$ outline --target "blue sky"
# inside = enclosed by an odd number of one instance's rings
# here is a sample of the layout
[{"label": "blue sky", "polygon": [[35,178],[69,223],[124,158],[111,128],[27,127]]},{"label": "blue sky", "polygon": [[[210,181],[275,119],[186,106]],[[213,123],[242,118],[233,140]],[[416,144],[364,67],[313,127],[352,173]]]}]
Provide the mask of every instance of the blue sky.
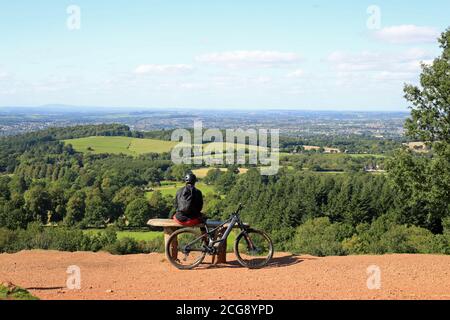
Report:
[{"label": "blue sky", "polygon": [[[420,61],[430,62],[440,51],[435,38],[449,26],[450,1],[446,0],[414,1],[399,0],[393,1],[344,1],[266,1],[262,0],[230,1],[201,0],[181,1],[96,1],[16,0],[1,2],[0,14],[0,106],[29,106],[60,103],[73,105],[139,107],[174,107],[254,109],[259,108],[350,110],[376,110],[395,111],[408,109],[402,93],[403,83],[416,83],[420,72]],[[80,11],[79,20],[75,11],[67,9],[74,4]]]}]

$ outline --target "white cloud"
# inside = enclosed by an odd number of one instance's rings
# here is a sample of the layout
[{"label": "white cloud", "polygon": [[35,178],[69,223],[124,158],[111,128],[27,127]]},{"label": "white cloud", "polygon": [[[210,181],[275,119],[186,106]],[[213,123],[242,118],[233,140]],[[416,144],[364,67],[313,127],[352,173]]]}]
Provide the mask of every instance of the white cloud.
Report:
[{"label": "white cloud", "polygon": [[304,75],[304,70],[300,69],[298,69],[288,74],[287,76],[291,78],[296,78],[303,77]]},{"label": "white cloud", "polygon": [[399,44],[425,43],[436,42],[439,35],[438,30],[432,27],[411,25],[400,25],[398,26],[394,26],[386,27],[378,31],[374,32],[374,37],[379,40],[390,43]]},{"label": "white cloud", "polygon": [[328,56],[327,60],[335,70],[346,72],[373,71],[387,71],[410,72],[416,72],[420,71],[421,62],[429,62],[431,58],[429,53],[420,49],[411,49],[402,53],[383,53],[366,51],[358,53],[349,53],[338,51],[332,53]]},{"label": "white cloud", "polygon": [[267,76],[259,76],[255,78],[254,79],[253,81],[257,84],[267,84],[271,82],[272,82],[272,78]]},{"label": "white cloud", "polygon": [[11,78],[11,75],[7,72],[0,69],[0,81],[3,80],[7,80]]},{"label": "white cloud", "polygon": [[417,78],[421,70],[421,63],[430,63],[431,59],[431,55],[426,51],[419,49],[411,49],[404,52],[398,53],[385,53],[365,51],[358,53],[350,53],[337,51],[330,54],[327,59],[332,69],[336,71],[336,75],[339,81],[350,82],[357,82],[363,79],[378,81],[378,82],[391,81],[403,82],[412,81]]},{"label": "white cloud", "polygon": [[391,81],[389,80],[398,81],[404,81],[407,79],[412,79],[412,77],[416,74],[409,72],[397,72],[385,71],[381,71],[374,74],[373,79],[380,81]]},{"label": "white cloud", "polygon": [[288,65],[299,62],[300,58],[296,53],[289,52],[269,51],[235,51],[216,53],[212,53],[201,55],[196,58],[196,61],[204,63],[222,64],[231,67],[247,65],[270,67],[285,65]]},{"label": "white cloud", "polygon": [[180,83],[180,88],[188,90],[196,90],[201,89],[205,89],[208,87],[205,84],[201,83],[182,83],[181,85]]},{"label": "white cloud", "polygon": [[165,75],[184,74],[192,72],[194,68],[190,65],[184,64],[170,64],[165,65],[161,64],[144,64],[139,66],[135,68],[134,73],[141,75]]}]

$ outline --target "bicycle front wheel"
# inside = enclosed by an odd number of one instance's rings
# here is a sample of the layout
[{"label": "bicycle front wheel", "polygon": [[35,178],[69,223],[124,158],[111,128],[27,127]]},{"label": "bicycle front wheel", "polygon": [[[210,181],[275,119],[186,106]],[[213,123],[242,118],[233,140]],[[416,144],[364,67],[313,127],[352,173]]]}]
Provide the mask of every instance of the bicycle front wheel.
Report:
[{"label": "bicycle front wheel", "polygon": [[256,269],[265,267],[269,263],[273,256],[274,250],[272,241],[266,233],[258,230],[249,229],[241,232],[236,239],[234,250],[239,263],[243,266],[252,269]]},{"label": "bicycle front wheel", "polygon": [[185,270],[193,269],[202,263],[206,255],[206,252],[204,246],[206,236],[194,229],[185,228],[177,231],[172,234],[166,244],[166,256],[170,263],[178,269]]}]

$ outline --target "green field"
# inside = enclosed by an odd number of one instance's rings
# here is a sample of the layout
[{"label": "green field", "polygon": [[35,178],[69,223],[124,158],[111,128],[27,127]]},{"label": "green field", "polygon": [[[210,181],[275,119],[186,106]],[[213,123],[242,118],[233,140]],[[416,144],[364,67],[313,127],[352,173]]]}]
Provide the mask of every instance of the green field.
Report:
[{"label": "green field", "polygon": [[208,143],[204,145],[204,150],[206,151],[210,151],[212,152],[217,150],[218,151],[223,150],[221,151],[226,152],[227,148],[232,148],[234,147],[235,150],[238,150],[245,149],[258,151],[260,149],[265,152],[267,148],[263,147],[260,147],[253,145],[242,144],[236,143],[233,145],[233,143],[229,143],[223,142],[224,143],[218,142],[211,142],[213,143]]},{"label": "green field", "polygon": [[134,156],[147,153],[158,153],[169,152],[177,143],[175,142],[150,139],[142,139],[127,137],[114,137],[94,136],[92,137],[64,140],[64,143],[71,144],[76,151],[83,152],[91,152],[97,154],[106,153],[117,154],[121,153]]},{"label": "green field", "polygon": [[[172,183],[162,182],[162,186],[160,187],[154,188],[155,191],[159,191],[164,196],[175,196],[178,189],[179,189],[185,185],[184,183]],[[195,184],[197,188],[202,191],[203,195],[211,194],[215,193],[214,187],[200,182],[200,183]],[[149,192],[146,194],[149,198],[153,192]]]},{"label": "green field", "polygon": [[341,153],[337,154],[323,153],[310,154],[304,153],[293,154],[285,153],[280,153],[280,157],[293,158],[312,156],[321,156],[329,158],[336,159],[348,157],[355,158],[375,158],[379,159],[388,158],[389,156],[390,155],[382,154],[359,154]]},{"label": "green field", "polygon": [[[198,178],[202,179],[206,177],[207,173],[211,170],[216,169],[213,167],[204,167],[206,168],[202,168],[193,170],[192,171],[197,177]],[[248,169],[246,168],[239,168],[239,174],[244,174],[248,172]],[[226,168],[219,168],[222,172],[226,172],[229,170]]]},{"label": "green field", "polygon": [[[169,152],[179,143],[177,142],[151,139],[145,139],[117,136],[92,136],[83,138],[63,140],[64,143],[71,144],[76,151],[85,153],[90,152],[96,154],[102,154],[106,153],[115,154],[125,154],[135,156],[147,153],[160,153]],[[212,142],[204,144],[204,151],[210,150],[208,151],[222,150],[225,152],[227,147],[232,144]],[[235,144],[235,149],[238,150],[246,148],[250,150],[258,150],[258,146],[251,146],[240,144]],[[217,159],[224,156],[224,154],[220,155],[216,155],[208,156],[208,158]]]},{"label": "green field", "polygon": [[[128,238],[132,238],[139,241],[149,241],[159,237],[163,237],[163,233],[162,232],[146,231],[117,231],[117,237],[118,239],[122,239],[128,237]],[[105,232],[101,229],[91,229],[87,230],[83,231],[88,234],[92,234],[101,232]]]},{"label": "green field", "polygon": [[389,157],[387,155],[379,154],[346,154],[344,155],[349,156],[353,158],[374,158],[381,159]]}]

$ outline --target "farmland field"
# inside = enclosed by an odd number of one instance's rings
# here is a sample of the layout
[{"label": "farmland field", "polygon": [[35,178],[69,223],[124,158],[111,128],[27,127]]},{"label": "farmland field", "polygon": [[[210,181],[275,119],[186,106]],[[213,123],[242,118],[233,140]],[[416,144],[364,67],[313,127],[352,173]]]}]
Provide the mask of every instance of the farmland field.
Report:
[{"label": "farmland field", "polygon": [[[160,153],[169,152],[179,143],[170,141],[151,139],[144,139],[128,137],[114,136],[91,136],[91,137],[63,140],[64,143],[71,144],[76,151],[83,152],[91,152],[97,154],[105,153],[118,154],[122,153],[133,156],[148,153]],[[214,143],[206,143],[203,150],[212,152],[221,150],[225,151],[232,144],[212,142]],[[258,150],[258,146],[249,146],[241,144],[235,144],[235,149],[240,150],[246,148],[250,150]],[[210,155],[204,157],[219,158],[225,156],[223,155]]]},{"label": "farmland field", "polygon": [[175,142],[150,139],[142,139],[127,137],[112,137],[94,136],[92,137],[64,140],[64,143],[71,144],[76,151],[83,152],[91,152],[96,154],[105,153],[119,154],[121,153],[134,156],[147,153],[158,153],[169,152],[177,143]]},{"label": "farmland field", "polygon": [[[207,173],[211,170],[215,168],[212,167],[208,167],[204,168],[196,169],[192,171],[197,177],[201,179],[206,177]],[[239,174],[244,174],[248,172],[248,169],[246,168],[239,168]],[[224,168],[220,168],[221,172],[225,172],[229,169]]]},{"label": "farmland field", "polygon": [[387,155],[379,154],[347,154],[345,155],[354,158],[372,158],[381,159],[389,157]]},{"label": "farmland field", "polygon": [[[160,187],[154,188],[155,191],[159,191],[164,196],[175,196],[178,189],[184,186],[184,183],[172,183],[170,184],[163,185]],[[203,195],[211,194],[215,193],[214,187],[200,182],[200,183],[195,184],[197,188],[202,191]],[[150,197],[152,192],[148,192],[146,197]]]},{"label": "farmland field", "polygon": [[[197,177],[198,178],[203,179],[201,178],[205,178],[208,172],[214,168],[205,168],[197,169],[192,171]],[[219,169],[223,172],[225,172],[228,170],[225,168],[221,168]]]},{"label": "farmland field", "polygon": [[390,157],[388,154],[381,154],[363,153],[359,154],[343,153],[318,153],[314,154],[302,153],[292,154],[284,153],[280,153],[280,157],[284,157],[288,159],[292,158],[305,157],[311,157],[318,156],[323,157],[329,159],[344,159],[348,157],[353,158],[371,158],[382,159]]},{"label": "farmland field", "polygon": [[258,151],[260,148],[263,152],[264,151],[268,148],[262,147],[260,147],[253,145],[235,143],[233,147],[233,144],[234,143],[221,142],[211,142],[213,143],[208,143],[204,145],[204,150],[207,151],[212,151],[210,152],[219,151],[223,150],[225,152],[227,148],[234,148],[237,150],[245,149]]}]

